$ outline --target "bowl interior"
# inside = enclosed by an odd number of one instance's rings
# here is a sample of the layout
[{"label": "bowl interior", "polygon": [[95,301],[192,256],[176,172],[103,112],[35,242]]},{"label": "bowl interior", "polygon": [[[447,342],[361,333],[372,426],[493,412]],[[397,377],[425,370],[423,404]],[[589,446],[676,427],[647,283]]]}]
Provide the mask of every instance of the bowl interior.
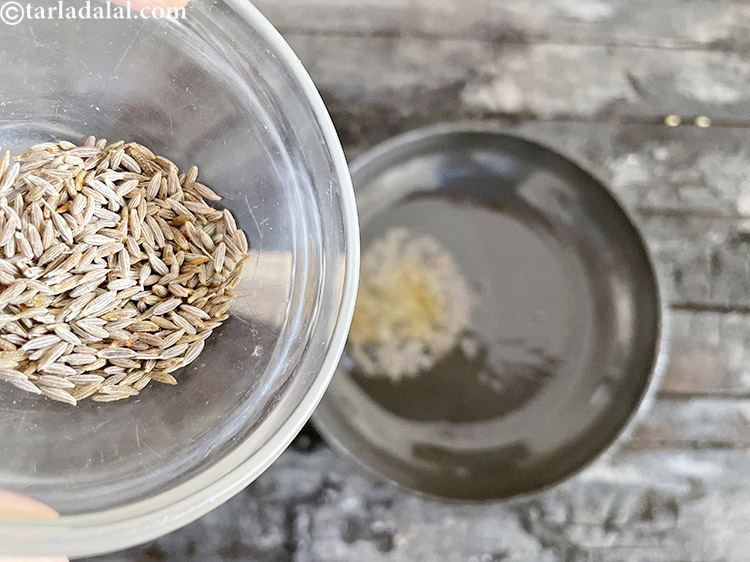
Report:
[{"label": "bowl interior", "polygon": [[410,133],[373,150],[352,165],[363,232],[363,248],[394,226],[434,237],[453,255],[474,293],[472,325],[449,354],[425,374],[396,382],[362,375],[352,361],[343,361],[314,419],[329,440],[371,470],[406,487],[431,495],[464,499],[502,499],[542,489],[570,475],[601,453],[622,431],[649,387],[660,342],[660,301],[655,275],[640,235],[602,184],[575,164],[545,148],[516,137],[484,131],[448,127]]},{"label": "bowl interior", "polygon": [[[174,161],[182,169],[198,164],[202,180],[225,198],[218,204],[231,210],[251,243],[251,259],[231,312],[232,318],[211,337],[201,358],[177,375],[179,387],[149,386],[134,400],[102,405],[85,400],[77,409],[31,397],[4,384],[0,389],[0,486],[52,505],[63,517],[57,524],[62,531],[77,516],[96,514],[87,524],[106,523],[109,510],[129,507],[125,518],[141,513],[140,503],[161,496],[161,506],[190,497],[190,486],[207,486],[238,467],[269,441],[288,442],[293,436],[289,427],[279,436],[282,425],[292,419],[298,429],[304,421],[300,406],[313,385],[330,374],[321,371],[343,311],[344,289],[352,260],[352,209],[347,207],[348,178],[338,144],[330,138],[320,114],[319,99],[271,27],[245,2],[192,1],[184,20],[72,21],[28,21],[4,29],[0,39],[2,98],[0,105],[0,146],[17,151],[50,139],[82,140],[89,134],[113,140],[135,140]],[[179,518],[190,517],[192,506],[183,506]]]}]

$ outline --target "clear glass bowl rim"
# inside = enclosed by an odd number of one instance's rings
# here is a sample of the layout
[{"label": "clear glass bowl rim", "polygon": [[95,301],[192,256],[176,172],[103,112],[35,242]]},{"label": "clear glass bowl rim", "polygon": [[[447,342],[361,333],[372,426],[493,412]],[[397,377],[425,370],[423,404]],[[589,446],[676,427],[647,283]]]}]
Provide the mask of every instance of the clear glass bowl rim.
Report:
[{"label": "clear glass bowl rim", "polygon": [[247,441],[239,445],[228,455],[207,470],[175,488],[125,507],[84,515],[20,522],[5,518],[0,523],[0,542],[4,553],[16,556],[92,556],[120,550],[155,539],[188,524],[217,507],[239,492],[259,476],[282,454],[312,415],[328,386],[342,355],[353,315],[359,278],[359,229],[356,204],[347,162],[333,123],[316,87],[303,65],[280,34],[249,0],[231,0],[232,7],[243,14],[245,18],[273,48],[300,86],[318,123],[332,159],[340,189],[344,219],[346,250],[344,284],[337,322],[321,368],[304,397],[292,414],[279,428],[274,436],[257,449]]}]

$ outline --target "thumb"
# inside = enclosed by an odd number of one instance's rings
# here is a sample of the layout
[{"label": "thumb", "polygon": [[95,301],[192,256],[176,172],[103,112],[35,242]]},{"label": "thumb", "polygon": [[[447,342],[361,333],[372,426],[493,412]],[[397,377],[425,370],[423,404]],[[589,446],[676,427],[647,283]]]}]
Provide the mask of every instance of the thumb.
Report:
[{"label": "thumb", "polygon": [[[0,517],[12,517],[25,519],[42,518],[53,518],[58,516],[57,512],[51,508],[37,501],[8,491],[0,490]],[[62,557],[27,558],[25,557],[10,557],[0,556],[0,562],[68,562],[68,558]]]}]

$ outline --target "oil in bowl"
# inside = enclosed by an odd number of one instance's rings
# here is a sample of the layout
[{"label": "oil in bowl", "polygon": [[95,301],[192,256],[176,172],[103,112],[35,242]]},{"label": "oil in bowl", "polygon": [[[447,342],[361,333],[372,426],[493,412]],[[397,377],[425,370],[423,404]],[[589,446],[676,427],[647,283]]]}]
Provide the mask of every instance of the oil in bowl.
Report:
[{"label": "oil in bowl", "polygon": [[362,223],[363,249],[362,281],[348,353],[314,419],[328,440],[377,474],[411,489],[437,496],[467,499],[502,499],[542,489],[572,474],[601,453],[620,435],[647,392],[659,351],[661,315],[657,281],[646,248],[626,214],[599,182],[571,161],[529,141],[476,128],[428,128],[393,140],[363,156],[352,168]]}]

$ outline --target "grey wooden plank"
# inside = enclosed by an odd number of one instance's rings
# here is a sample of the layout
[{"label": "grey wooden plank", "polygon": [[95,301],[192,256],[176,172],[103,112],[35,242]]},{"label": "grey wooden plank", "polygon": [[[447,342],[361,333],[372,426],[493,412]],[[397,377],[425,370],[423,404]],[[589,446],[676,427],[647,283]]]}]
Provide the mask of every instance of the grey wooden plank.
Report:
[{"label": "grey wooden plank", "polygon": [[584,43],[646,45],[667,48],[743,49],[747,46],[750,27],[750,6],[741,2],[719,2],[707,0],[663,0],[656,2],[645,0],[591,0],[571,2],[544,0],[533,2],[521,0],[372,0],[259,0],[256,4],[283,33],[314,33],[360,35],[461,37],[474,39],[525,42]]},{"label": "grey wooden plank", "polygon": [[713,398],[690,398],[688,399],[662,399],[657,401],[639,425],[627,447],[631,449],[661,449],[665,448],[678,449],[682,448],[691,449],[699,448],[714,449],[750,449],[750,400],[721,399]]},{"label": "grey wooden plank", "polygon": [[673,113],[689,118],[705,114],[718,123],[747,124],[750,120],[750,90],[746,87],[750,76],[750,58],[734,53],[695,51],[662,51],[646,48],[535,44],[502,45],[469,40],[445,40],[381,37],[368,38],[288,34],[287,38],[309,71],[335,113],[342,111],[356,111],[363,129],[376,131],[389,123],[367,123],[367,117],[379,114],[389,119],[425,114],[435,121],[454,119],[461,116],[513,115],[519,117],[656,122]]},{"label": "grey wooden plank", "polygon": [[[717,312],[702,312],[673,310],[671,314],[670,333],[670,359],[661,386],[662,394],[694,396],[696,395],[750,398],[750,318],[745,314]],[[724,402],[717,402],[720,408]]]},{"label": "grey wooden plank", "polygon": [[97,562],[248,560],[307,562],[348,562],[355,560],[402,562],[427,561],[456,562],[745,562],[750,547],[747,475],[750,470],[749,451],[624,451],[605,461],[599,461],[571,481],[535,497],[510,504],[455,504],[416,497],[371,480],[322,446],[307,455],[289,450],[266,474],[237,497],[191,526],[146,545],[118,554],[97,558]]},{"label": "grey wooden plank", "polygon": [[750,306],[750,260],[748,256],[750,240],[750,219],[707,218],[692,216],[672,216],[651,215],[638,217],[638,222],[659,266],[671,304],[684,310],[730,312],[734,310],[747,313]]}]

